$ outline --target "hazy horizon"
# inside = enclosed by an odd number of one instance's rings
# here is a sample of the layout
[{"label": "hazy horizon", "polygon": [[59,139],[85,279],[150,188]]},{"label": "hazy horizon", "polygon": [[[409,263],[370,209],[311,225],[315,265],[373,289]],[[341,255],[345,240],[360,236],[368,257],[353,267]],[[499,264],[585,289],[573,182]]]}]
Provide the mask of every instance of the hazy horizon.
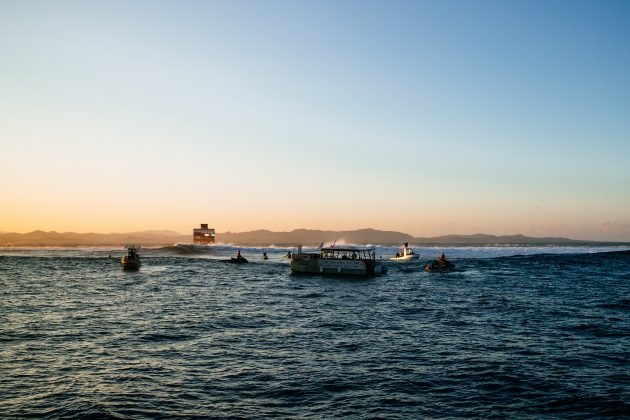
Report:
[{"label": "hazy horizon", "polygon": [[183,233],[204,222],[223,232],[296,229],[351,230],[366,228],[403,232],[418,237],[479,233],[630,242],[630,77],[630,1],[497,2],[493,1],[307,2],[269,1],[99,2],[95,1],[19,2],[0,0],[0,91],[0,231],[25,233],[35,230],[107,233],[165,229]]},{"label": "hazy horizon", "polygon": [[[498,236],[515,236],[522,235],[536,239],[553,238],[563,238],[572,240],[613,242],[628,243],[629,241],[586,238],[577,238],[565,236],[556,236],[526,235],[520,232],[516,232],[501,234],[497,234],[485,232],[463,233],[455,233],[435,235],[416,235],[412,233],[387,229],[377,229],[370,227],[366,227],[355,229],[320,229],[302,228],[298,227],[293,229],[283,230],[275,230],[263,228],[254,229],[246,231],[217,231],[217,243],[222,243],[219,237],[223,234],[229,235],[262,231],[267,231],[273,233],[288,233],[300,230],[343,232],[353,232],[365,230],[373,230],[387,232],[393,232],[410,235],[417,239],[422,238],[442,237],[451,235],[456,236],[460,235],[465,236],[485,235]],[[170,234],[184,236],[191,236],[192,232],[183,232],[170,229],[157,229],[152,229],[127,231],[64,231],[40,229],[34,229],[21,232],[0,230],[0,234],[8,234],[12,233],[25,234],[36,232],[67,234],[91,234],[114,235],[135,233],[144,234],[152,233],[157,234]]]},{"label": "hazy horizon", "polygon": [[[433,234],[417,234],[413,232],[398,229],[364,226],[353,228],[336,228],[308,227],[300,226],[281,229],[274,229],[266,227],[254,227],[249,229],[233,230],[216,228],[217,234],[224,233],[237,233],[264,230],[275,232],[289,232],[302,229],[329,231],[352,231],[366,229],[371,229],[383,231],[391,231],[403,233],[418,237],[434,237],[452,235],[468,235],[483,234],[501,236],[523,235],[533,237],[560,237],[577,240],[585,240],[630,242],[630,237],[622,233],[628,228],[624,225],[619,228],[617,224],[605,223],[597,228],[591,230],[592,236],[588,236],[590,231],[584,230],[583,236],[576,236],[571,234],[568,226],[558,226],[551,230],[558,233],[546,234],[540,229],[527,227],[522,231],[504,231],[498,232],[469,229],[465,230],[458,226],[451,231],[440,226],[435,226],[425,231],[440,232]],[[66,233],[78,233],[83,234],[87,233],[106,234],[158,231],[168,231],[181,235],[191,235],[192,229],[197,228],[199,224],[191,225],[188,229],[180,227],[174,228],[165,227],[161,228],[151,227],[120,229],[116,230],[98,229],[85,230],[44,228],[38,227],[19,230],[0,229],[0,233],[14,233],[23,234],[36,231]]]}]

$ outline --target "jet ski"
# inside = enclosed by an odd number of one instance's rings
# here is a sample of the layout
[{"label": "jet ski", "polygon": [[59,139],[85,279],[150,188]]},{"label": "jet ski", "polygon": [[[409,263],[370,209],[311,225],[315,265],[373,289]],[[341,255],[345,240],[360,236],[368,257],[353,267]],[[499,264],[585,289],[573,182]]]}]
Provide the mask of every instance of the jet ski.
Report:
[{"label": "jet ski", "polygon": [[447,271],[454,268],[454,266],[450,261],[446,261],[442,262],[443,261],[436,260],[429,264],[425,265],[424,270],[427,271]]},{"label": "jet ski", "polygon": [[231,257],[230,260],[225,260],[225,261],[230,263],[239,264],[248,263],[248,260],[244,257],[241,254],[240,250],[239,250],[236,257]]}]

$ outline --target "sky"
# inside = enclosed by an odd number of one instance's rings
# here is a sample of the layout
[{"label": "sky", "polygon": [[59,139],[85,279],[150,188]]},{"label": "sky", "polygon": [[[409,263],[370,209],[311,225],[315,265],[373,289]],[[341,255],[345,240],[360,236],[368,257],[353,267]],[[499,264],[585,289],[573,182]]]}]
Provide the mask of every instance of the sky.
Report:
[{"label": "sky", "polygon": [[0,1],[0,231],[27,232],[35,229],[84,232],[121,232],[164,228],[188,234],[198,223],[208,223],[220,232],[265,229],[284,231],[299,228],[346,230],[368,227],[401,231],[419,236],[484,233],[630,241],[630,1],[347,1]]}]

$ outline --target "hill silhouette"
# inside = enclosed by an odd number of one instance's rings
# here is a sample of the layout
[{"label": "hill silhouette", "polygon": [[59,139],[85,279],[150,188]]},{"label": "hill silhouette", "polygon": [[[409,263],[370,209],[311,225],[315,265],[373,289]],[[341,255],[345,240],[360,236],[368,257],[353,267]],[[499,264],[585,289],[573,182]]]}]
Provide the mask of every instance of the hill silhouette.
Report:
[{"label": "hill silhouette", "polygon": [[274,232],[266,230],[259,230],[248,232],[234,233],[228,232],[217,235],[219,242],[246,245],[294,245],[298,244],[309,245],[318,245],[323,242],[328,243],[336,241],[336,243],[398,245],[406,242],[418,245],[515,245],[573,245],[599,243],[604,242],[574,240],[569,238],[553,237],[537,238],[525,236],[521,234],[500,236],[484,234],[462,235],[449,235],[433,237],[414,237],[408,234],[394,231],[384,231],[369,228],[349,231],[337,231],[298,229],[288,232]]},{"label": "hill silhouette", "polygon": [[37,230],[29,233],[0,233],[0,246],[66,246],[70,247],[77,246],[100,246],[113,245],[138,244],[147,246],[156,245],[168,245],[179,242],[191,241],[191,236],[185,235],[170,231],[160,231],[154,230],[138,232],[122,233],[110,233],[106,234],[96,233],[85,233],[46,231]]},{"label": "hill silhouette", "polygon": [[[514,235],[498,236],[485,234],[463,235],[449,235],[434,237],[418,237],[395,231],[385,231],[368,228],[356,230],[340,231],[297,229],[287,232],[276,232],[268,230],[259,230],[235,233],[229,232],[217,233],[217,243],[263,246],[270,245],[318,245],[323,242],[328,243],[368,244],[399,245],[406,242],[418,245],[469,245],[473,246],[488,245],[561,245],[620,244],[615,242],[584,241],[553,237],[541,238],[528,237],[520,234]],[[37,230],[29,233],[0,233],[0,246],[115,246],[133,243],[147,246],[170,245],[177,243],[192,243],[192,236],[166,230],[153,230],[124,233],[85,233],[45,231]]]}]

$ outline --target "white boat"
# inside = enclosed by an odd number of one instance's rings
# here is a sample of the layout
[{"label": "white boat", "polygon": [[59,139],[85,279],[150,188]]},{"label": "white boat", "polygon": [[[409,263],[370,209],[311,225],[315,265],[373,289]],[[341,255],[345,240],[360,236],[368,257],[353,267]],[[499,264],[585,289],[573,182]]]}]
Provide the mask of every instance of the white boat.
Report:
[{"label": "white boat", "polygon": [[373,275],[375,272],[376,261],[374,248],[353,247],[341,248],[332,247],[326,248],[321,248],[319,252],[303,252],[299,246],[298,252],[292,254],[291,263],[291,270],[295,273],[326,274],[357,275]]},{"label": "white boat", "polygon": [[396,255],[395,257],[390,257],[389,259],[393,261],[409,261],[419,259],[419,254],[415,254],[412,249],[408,246],[408,243],[405,243],[404,245]]}]

